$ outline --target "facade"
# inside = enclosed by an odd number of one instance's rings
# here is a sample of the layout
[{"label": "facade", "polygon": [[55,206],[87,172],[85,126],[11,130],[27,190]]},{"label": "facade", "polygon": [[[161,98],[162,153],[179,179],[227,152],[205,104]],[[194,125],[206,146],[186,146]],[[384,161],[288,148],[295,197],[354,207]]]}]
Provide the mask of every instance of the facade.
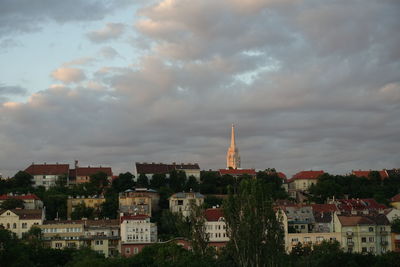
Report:
[{"label": "facade", "polygon": [[4,210],[0,211],[0,227],[9,230],[17,235],[17,237],[21,238],[23,234],[29,231],[32,226],[39,226],[43,223],[44,217],[44,210],[11,209],[13,210]]},{"label": "facade", "polygon": [[323,174],[324,174],[324,171],[301,171],[293,176],[289,181],[288,179],[289,186],[289,190],[292,189],[296,190],[307,191],[311,185],[313,185],[317,183],[319,177]]},{"label": "facade", "polygon": [[227,169],[240,169],[241,166],[241,162],[238,148],[236,146],[235,135],[235,131],[234,126],[232,123],[231,136],[231,143],[229,149],[228,147],[226,162],[227,160]]},{"label": "facade", "polygon": [[75,221],[71,220],[61,221],[55,220],[57,221],[46,221],[39,227],[42,231],[44,241],[47,246],[54,249],[73,248],[79,248],[83,246],[84,228],[84,221],[78,220]]},{"label": "facade", "polygon": [[87,220],[84,226],[85,233],[83,238],[85,245],[102,254],[106,257],[115,256],[119,255],[120,249],[120,227],[119,220]]},{"label": "facade", "polygon": [[182,171],[186,173],[186,177],[194,176],[198,182],[200,179],[200,166],[196,163],[177,163],[173,162],[172,164],[156,163],[155,162],[149,163],[143,162],[145,163],[135,162],[135,175],[136,179],[142,174],[146,175],[149,180],[152,179],[153,174],[165,174],[168,178],[170,172],[175,170],[176,171]]},{"label": "facade", "polygon": [[105,200],[104,196],[90,196],[86,197],[82,196],[73,197],[69,196],[67,200],[67,217],[70,218],[72,213],[78,205],[84,204],[87,207],[93,208],[96,210],[100,210],[101,206],[101,204],[105,202]]},{"label": "facade", "polygon": [[0,206],[5,200],[12,199],[19,199],[23,201],[24,203],[24,209],[42,209],[43,207],[43,202],[34,194],[24,194],[18,195],[10,193],[10,194],[1,195],[0,198]]},{"label": "facade", "polygon": [[133,213],[140,214],[146,214],[150,216],[154,211],[158,211],[159,207],[159,196],[158,192],[152,189],[142,188],[136,188],[132,189],[129,189],[123,192],[119,193],[119,212],[122,213],[135,214]]},{"label": "facade", "polygon": [[150,217],[146,215],[128,215],[120,217],[121,225],[120,223],[121,239],[121,255],[128,257],[137,254],[141,251],[143,247],[157,242],[157,224],[150,222]]},{"label": "facade", "polygon": [[40,164],[36,164],[32,163],[29,167],[25,169],[25,173],[26,172],[33,176],[34,187],[43,186],[48,190],[50,187],[55,186],[57,179],[65,179],[67,180],[69,172],[69,164],[46,164],[48,163]]},{"label": "facade", "polygon": [[108,181],[111,182],[113,177],[112,168],[110,167],[101,167],[103,166],[97,167],[90,167],[92,166],[84,167],[79,167],[78,165],[78,161],[76,161],[75,164],[75,169],[73,169],[69,170],[69,184],[78,184],[85,183],[90,181],[90,176],[91,176],[100,172],[105,173],[107,176]]},{"label": "facade", "polygon": [[180,192],[172,195],[169,199],[169,205],[170,211],[176,213],[180,213],[185,217],[189,217],[190,213],[190,207],[191,203],[193,203],[197,206],[201,206],[204,202],[204,196],[201,194],[197,192]]},{"label": "facade", "polygon": [[222,209],[218,208],[212,208],[210,209],[206,209],[205,212],[206,223],[205,221],[206,233],[208,234],[209,238],[209,245],[217,248],[225,245],[229,240],[229,238],[227,234],[226,227],[225,218],[224,220]]},{"label": "facade", "polygon": [[371,253],[378,255],[391,250],[391,238],[390,234],[391,230],[390,224],[385,215],[381,214],[372,216],[362,215],[354,215],[346,216],[335,214],[334,221],[335,232],[341,233],[342,246],[345,252]]}]

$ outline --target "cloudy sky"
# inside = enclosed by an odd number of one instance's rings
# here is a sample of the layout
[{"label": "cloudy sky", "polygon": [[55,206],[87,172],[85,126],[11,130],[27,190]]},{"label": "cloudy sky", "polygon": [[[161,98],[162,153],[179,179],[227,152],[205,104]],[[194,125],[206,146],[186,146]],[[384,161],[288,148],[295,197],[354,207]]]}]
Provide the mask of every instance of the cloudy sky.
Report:
[{"label": "cloudy sky", "polygon": [[50,0],[0,0],[0,173],[9,176],[33,163],[72,163],[76,158],[83,165],[111,165],[115,172],[132,171],[134,162],[198,162],[203,169],[225,168],[231,122],[237,125],[237,141],[242,159],[242,167],[259,169],[274,167],[290,175],[300,170],[321,169],[334,173],[347,173],[354,169],[400,168],[400,0],[334,0],[330,1],[304,0],[83,0],[56,1]]}]

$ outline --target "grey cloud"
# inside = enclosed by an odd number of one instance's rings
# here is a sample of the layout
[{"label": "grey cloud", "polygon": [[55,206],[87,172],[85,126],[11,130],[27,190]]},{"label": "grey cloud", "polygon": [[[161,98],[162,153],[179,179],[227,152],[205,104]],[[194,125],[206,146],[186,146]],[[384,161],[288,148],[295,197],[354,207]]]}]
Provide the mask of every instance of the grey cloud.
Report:
[{"label": "grey cloud", "polygon": [[155,45],[133,66],[112,67],[106,66],[93,73],[94,80],[110,90],[94,90],[80,86],[47,89],[35,95],[26,104],[0,105],[0,143],[2,147],[0,158],[5,170],[14,170],[33,161],[67,161],[76,158],[89,164],[111,164],[118,171],[132,170],[134,161],[198,161],[203,168],[224,168],[226,150],[229,144],[230,125],[233,121],[237,124],[238,143],[244,167],[266,168],[274,167],[290,174],[303,169],[322,169],[335,173],[345,173],[357,168],[376,169],[399,167],[400,89],[399,63],[398,6],[397,1],[346,1],[332,1],[328,4],[315,1],[251,1],[255,4],[242,12],[238,9],[239,1],[165,1],[163,6],[141,9],[145,20],[136,25],[144,39]]},{"label": "grey cloud", "polygon": [[7,86],[0,83],[0,95],[24,95],[28,92],[27,91],[25,88],[18,86]]}]

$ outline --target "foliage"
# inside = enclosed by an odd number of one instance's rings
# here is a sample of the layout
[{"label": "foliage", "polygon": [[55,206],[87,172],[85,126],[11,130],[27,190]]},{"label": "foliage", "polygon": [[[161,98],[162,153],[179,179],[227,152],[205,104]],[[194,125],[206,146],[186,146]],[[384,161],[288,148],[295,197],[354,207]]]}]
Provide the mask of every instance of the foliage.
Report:
[{"label": "foliage", "polygon": [[22,199],[10,198],[3,201],[3,202],[0,206],[1,209],[11,209],[20,208],[24,208],[24,201]]},{"label": "foliage", "polygon": [[233,251],[232,254],[238,266],[275,266],[280,265],[284,251],[283,231],[282,224],[278,221],[275,213],[272,207],[272,196],[267,189],[268,185],[264,180],[258,179],[246,179],[241,182],[236,194],[231,191],[227,199],[224,201],[223,208],[227,226],[227,232],[230,239],[230,247]]},{"label": "foliage", "polygon": [[150,182],[150,186],[155,189],[157,189],[161,187],[163,187],[167,185],[167,179],[165,174],[154,174]]},{"label": "foliage", "polygon": [[33,182],[33,176],[28,173],[23,171],[18,171],[11,180],[12,185],[14,188],[18,188],[26,192],[28,190],[32,188]]},{"label": "foliage", "polygon": [[206,227],[205,223],[206,221],[204,211],[202,207],[198,206],[192,201],[190,204],[190,214],[189,218],[191,227],[190,236],[191,243],[194,253],[198,255],[205,256],[208,252],[207,248],[208,246],[209,236],[206,231]]},{"label": "foliage", "polygon": [[147,188],[149,186],[149,182],[148,178],[145,174],[141,173],[143,174],[140,174],[137,180],[137,186],[139,187],[143,187]]},{"label": "foliage", "polygon": [[170,172],[169,179],[169,185],[173,192],[182,192],[185,187],[187,178],[186,177],[186,173],[182,171],[178,171],[174,170]]},{"label": "foliage", "polygon": [[191,175],[192,176],[189,176],[185,185],[184,191],[185,190],[187,192],[191,191],[196,192],[198,192],[200,187],[199,184],[199,183],[195,177]]},{"label": "foliage", "polygon": [[391,227],[391,231],[395,233],[398,233],[399,235],[400,231],[400,218],[395,218],[397,219],[393,220]]},{"label": "foliage", "polygon": [[221,206],[223,201],[221,198],[211,195],[207,196],[206,196],[204,200],[204,207],[207,208],[211,208],[215,206]]},{"label": "foliage", "polygon": [[71,219],[75,220],[79,220],[83,218],[92,219],[95,217],[96,217],[95,210],[94,208],[90,207],[86,207],[85,203],[81,203],[76,206],[75,206],[74,210],[71,214]]},{"label": "foliage", "polygon": [[[99,172],[90,176],[90,185],[91,183],[94,187],[102,189],[108,185],[109,183],[107,174],[103,172]],[[101,192],[100,190],[99,194]]]},{"label": "foliage", "polygon": [[129,172],[125,172],[127,173],[120,173],[118,177],[112,182],[112,188],[117,192],[122,192],[128,189],[132,189],[135,185],[134,179],[134,175]]},{"label": "foliage", "polygon": [[169,210],[166,209],[162,211],[160,220],[158,224],[158,237],[162,240],[167,240],[171,239],[175,237],[181,237],[190,238],[190,226],[187,220],[179,213],[173,213]]}]

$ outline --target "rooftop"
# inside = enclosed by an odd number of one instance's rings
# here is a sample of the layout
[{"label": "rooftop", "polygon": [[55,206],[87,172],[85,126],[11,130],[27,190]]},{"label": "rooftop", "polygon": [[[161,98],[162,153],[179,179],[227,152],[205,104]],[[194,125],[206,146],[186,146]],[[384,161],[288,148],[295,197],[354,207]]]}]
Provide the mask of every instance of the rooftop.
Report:
[{"label": "rooftop", "polygon": [[53,164],[46,164],[48,163],[40,164],[35,164],[33,163],[24,171],[32,175],[68,175],[69,171],[69,164],[57,164],[59,163]]}]

